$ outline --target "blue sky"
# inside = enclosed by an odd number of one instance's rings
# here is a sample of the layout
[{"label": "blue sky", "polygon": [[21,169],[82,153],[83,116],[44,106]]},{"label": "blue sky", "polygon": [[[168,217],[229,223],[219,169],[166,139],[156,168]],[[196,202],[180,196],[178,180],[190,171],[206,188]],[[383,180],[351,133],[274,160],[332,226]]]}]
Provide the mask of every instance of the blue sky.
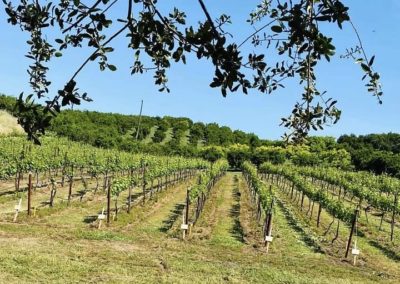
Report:
[{"label": "blue sky", "polygon": [[[170,115],[188,117],[195,121],[214,122],[234,128],[256,133],[262,138],[277,139],[287,130],[279,126],[280,118],[288,115],[301,91],[297,82],[288,82],[287,87],[271,95],[267,95],[253,92],[247,96],[239,92],[223,98],[218,89],[211,89],[209,85],[213,76],[213,68],[207,61],[199,61],[190,57],[187,65],[178,64],[169,70],[169,85],[171,93],[159,93],[154,85],[151,73],[132,77],[129,70],[130,65],[133,60],[133,54],[125,48],[127,43],[123,37],[114,42],[115,54],[110,57],[110,62],[118,66],[118,72],[99,72],[95,62],[85,69],[77,79],[80,89],[88,93],[94,102],[83,104],[80,108],[85,109],[128,114],[138,114],[140,106],[140,100],[144,100],[144,114],[154,116]],[[381,74],[384,93],[384,103],[380,106],[374,98],[368,94],[361,79],[362,74],[358,66],[349,60],[340,59],[339,55],[344,53],[345,49],[357,45],[356,37],[349,25],[345,25],[343,31],[329,28],[326,32],[333,37],[337,49],[337,57],[330,63],[323,63],[319,68],[318,87],[339,101],[338,105],[343,111],[342,118],[339,123],[317,134],[321,135],[362,134],[373,133],[400,132],[400,98],[398,94],[398,87],[400,62],[397,53],[400,42],[400,0],[376,0],[345,1],[350,8],[351,17],[358,28],[369,56],[376,54],[375,67]],[[26,71],[29,61],[24,56],[28,48],[25,43],[27,36],[14,27],[7,24],[3,8],[0,12],[2,41],[0,52],[3,64],[0,70],[1,85],[0,92],[11,95],[16,95],[23,91],[29,92],[28,78]],[[234,40],[240,41],[253,30],[246,22],[249,13],[258,2],[253,0],[245,1],[224,0],[216,1],[207,0],[206,2],[214,19],[224,12],[232,17],[233,24],[227,29],[236,35]],[[49,77],[53,82],[53,92],[60,88],[90,52],[86,48],[65,53],[63,57],[52,62]],[[199,11],[197,1],[178,0],[174,1],[160,0],[164,12],[174,6],[181,7],[187,14],[193,23],[204,17]],[[113,13],[123,12],[125,7],[116,5]],[[243,49],[244,54],[257,50],[249,46]],[[272,61],[277,57],[271,56]]]}]

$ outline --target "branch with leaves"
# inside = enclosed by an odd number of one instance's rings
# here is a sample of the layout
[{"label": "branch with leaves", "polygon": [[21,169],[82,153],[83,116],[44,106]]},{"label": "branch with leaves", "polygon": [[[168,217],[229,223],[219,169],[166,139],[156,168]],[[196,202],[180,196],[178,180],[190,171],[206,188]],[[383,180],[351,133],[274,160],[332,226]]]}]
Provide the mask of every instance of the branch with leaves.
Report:
[{"label": "branch with leaves", "polygon": [[[368,58],[358,32],[350,19],[348,12],[349,8],[340,0],[303,0],[293,1],[263,0],[250,15],[249,24],[254,26],[255,30],[238,44],[234,36],[225,31],[225,26],[231,23],[229,15],[222,15],[214,21],[212,13],[207,7],[204,1],[198,0],[198,6],[205,18],[196,26],[187,25],[185,12],[175,8],[167,15],[162,13],[156,0],[126,0],[126,14],[116,19],[111,17],[112,9],[118,1],[104,0],[88,5],[79,0],[61,0],[53,2],[24,0],[16,1],[3,0],[9,23],[18,26],[24,31],[30,34],[28,58],[34,62],[28,67],[29,81],[33,92],[25,97],[22,93],[17,105],[19,122],[24,128],[30,138],[40,143],[39,137],[49,126],[53,117],[61,111],[62,107],[80,104],[82,100],[90,101],[89,97],[77,87],[78,76],[88,63],[97,61],[100,71],[115,71],[118,67],[108,62],[108,55],[115,50],[112,45],[114,38],[126,36],[128,49],[132,51],[134,58],[131,68],[131,74],[140,74],[150,71],[154,73],[154,83],[159,87],[159,91],[169,92],[167,71],[173,63],[181,62],[186,63],[186,54],[193,53],[200,59],[210,60],[214,67],[214,74],[210,87],[221,89],[221,94],[226,97],[228,93],[240,91],[247,94],[250,88],[262,93],[272,93],[284,87],[283,81],[295,77],[304,90],[290,115],[282,120],[282,124],[291,131],[283,137],[288,141],[301,142],[313,130],[321,130],[328,124],[334,124],[339,120],[341,112],[336,106],[337,101],[332,98],[325,98],[326,92],[319,91],[316,86],[317,76],[315,69],[322,60],[330,61],[335,53],[333,39],[323,34],[319,27],[320,23],[332,23],[342,30],[344,22],[349,22],[356,33],[358,44],[357,50],[363,55],[358,60],[364,73],[363,80],[369,78],[366,88],[380,101],[383,94],[379,81],[380,76],[372,67],[375,57]],[[72,48],[80,48],[85,46],[92,50],[89,55],[68,80],[53,96],[50,89],[51,81],[47,76],[50,61],[61,56]],[[283,59],[276,62],[269,62],[266,53],[272,49]],[[261,52],[244,55],[242,50],[251,41],[252,46]],[[44,106],[38,109],[33,100],[45,98]],[[49,32],[56,35],[54,43],[46,38]],[[151,66],[145,66],[143,62],[151,61]]]}]

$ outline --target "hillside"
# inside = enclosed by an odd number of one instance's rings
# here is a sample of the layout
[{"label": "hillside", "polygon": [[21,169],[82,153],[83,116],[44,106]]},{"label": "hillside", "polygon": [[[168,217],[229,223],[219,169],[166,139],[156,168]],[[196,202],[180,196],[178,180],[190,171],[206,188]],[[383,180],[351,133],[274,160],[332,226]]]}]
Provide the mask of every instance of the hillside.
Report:
[{"label": "hillside", "polygon": [[[49,130],[57,135],[69,138],[70,140],[82,142],[90,144],[94,146],[106,148],[117,148],[130,151],[143,151],[156,153],[163,152],[169,152],[170,148],[174,148],[178,153],[181,147],[184,154],[188,148],[195,149],[199,146],[227,146],[238,143],[253,147],[261,145],[262,142],[257,135],[237,130],[233,130],[226,126],[221,126],[216,123],[210,123],[194,122],[188,118],[164,116],[166,117],[156,117],[132,115],[125,115],[113,113],[104,113],[93,111],[67,110],[61,112],[53,122]],[[12,113],[14,106],[15,98],[10,96],[0,95],[0,109],[5,109]]]},{"label": "hillside", "polygon": [[125,115],[109,113],[101,113],[93,111],[77,111],[65,110],[54,121],[51,127],[51,131],[76,141],[82,141],[96,146],[107,147],[114,146],[120,143],[120,137],[129,134],[132,139],[136,141],[143,141],[147,144],[151,142],[158,144],[174,143],[185,146],[192,146],[196,147],[199,141],[204,141],[204,145],[228,146],[235,143],[250,145],[252,144],[256,145],[260,143],[260,139],[254,134],[249,134],[239,130],[232,130],[228,127],[219,125],[215,123],[206,124],[201,122],[194,122],[188,118],[179,118],[167,116],[163,117],[156,117],[129,115]]},{"label": "hillside", "polygon": [[5,135],[16,134],[20,134],[24,133],[22,127],[17,123],[17,119],[11,115],[11,114],[6,111],[2,110],[0,110],[0,135],[4,136]]},{"label": "hillside", "polygon": [[[228,160],[232,149],[237,152],[235,148],[238,144],[247,146],[233,155],[240,156],[240,160],[249,159],[258,164],[273,157],[278,162],[293,159],[292,155],[273,148],[267,149],[262,147],[284,146],[281,141],[274,141],[262,140],[256,135],[213,123],[194,122],[188,118],[170,117],[153,117],[147,116],[127,115],[89,111],[66,110],[61,112],[53,122],[49,130],[60,137],[66,137],[71,140],[84,143],[103,148],[116,148],[121,150],[139,153],[161,154],[206,157],[211,156],[200,152],[207,151],[210,146],[218,149],[211,149],[217,157],[228,156]],[[371,171],[377,174],[385,173],[394,176],[400,177],[400,134],[392,133],[387,134],[353,135],[343,135],[337,139],[330,137],[310,137],[307,142],[306,155],[299,154],[298,163],[306,165],[316,165],[321,157],[320,152],[342,149],[348,152],[351,158],[351,163],[355,170]],[[22,129],[17,124],[15,119],[6,112],[1,112],[2,123],[0,125],[2,133],[9,134],[15,129],[16,133],[21,133]],[[15,102],[15,97],[0,95],[0,108],[12,113]],[[342,167],[344,162],[342,158]]]}]

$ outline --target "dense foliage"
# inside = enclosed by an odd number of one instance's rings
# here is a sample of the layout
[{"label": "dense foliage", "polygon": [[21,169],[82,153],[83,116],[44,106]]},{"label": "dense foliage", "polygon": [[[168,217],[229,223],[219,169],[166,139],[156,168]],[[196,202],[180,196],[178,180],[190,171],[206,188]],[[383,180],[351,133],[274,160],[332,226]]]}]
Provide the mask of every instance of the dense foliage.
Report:
[{"label": "dense foliage", "polygon": [[249,187],[259,196],[260,200],[260,204],[263,212],[268,213],[269,210],[273,209],[271,206],[274,195],[274,190],[277,190],[271,186],[269,189],[266,185],[261,179],[258,174],[257,168],[250,162],[247,161],[243,163],[242,168],[244,176],[247,182]]},{"label": "dense foliage", "polygon": [[129,175],[133,179],[133,172],[145,167],[147,168],[145,178],[149,178],[170,173],[182,169],[202,169],[210,166],[206,161],[199,159],[189,159],[181,157],[175,157],[155,156],[143,154],[136,154],[115,150],[107,150],[96,148],[87,144],[72,142],[64,138],[44,137],[42,146],[40,147],[35,145],[21,137],[8,137],[0,139],[0,179],[9,179],[23,173],[32,172],[37,174],[42,173],[46,173],[48,177],[61,172],[63,176],[79,176],[85,174],[97,178],[100,176],[121,176]]},{"label": "dense foliage", "polygon": [[[222,158],[227,158],[232,168],[240,169],[243,161],[250,160],[257,165],[267,162],[275,164],[281,164],[287,161],[299,166],[320,166],[371,171],[377,174],[387,174],[400,177],[400,135],[392,133],[384,134],[372,134],[363,136],[343,135],[337,141],[332,137],[309,137],[303,145],[291,146],[278,141],[271,141],[261,140],[254,134],[249,134],[239,130],[232,131],[229,127],[219,125],[215,123],[205,124],[201,122],[194,123],[189,118],[159,117],[142,116],[139,123],[139,116],[110,113],[103,113],[92,111],[67,110],[62,112],[54,119],[50,128],[57,135],[66,137],[73,141],[81,142],[104,148],[115,148],[121,150],[138,153],[147,153],[159,155],[181,155],[191,157],[201,157],[212,162]],[[16,101],[14,97],[0,95],[0,109],[4,109],[14,114]],[[39,114],[31,112],[26,114],[27,119]]]},{"label": "dense foliage", "polygon": [[343,135],[338,139],[338,143],[350,153],[352,158],[352,162],[357,170],[363,170],[372,171],[377,174],[386,173],[395,176],[400,177],[400,134],[390,133],[386,134],[375,134],[355,136],[356,135]]},{"label": "dense foliage", "polygon": [[311,200],[318,203],[328,212],[333,216],[349,224],[352,221],[354,214],[353,208],[346,207],[344,203],[340,200],[332,199],[327,192],[315,186],[310,182],[306,180],[292,168],[290,167],[275,165],[268,163],[264,163],[260,168],[260,172],[268,174],[271,174],[286,178],[297,190],[301,192]]},{"label": "dense foliage", "polygon": [[[396,197],[400,192],[400,180],[384,175],[377,176],[368,172],[352,172],[339,170],[331,167],[327,168],[319,167],[300,167],[285,165],[287,169],[300,175],[313,178],[341,188],[343,189],[344,193],[356,197],[359,203],[365,202],[375,208],[382,212],[393,211],[400,212],[400,208],[395,203]],[[265,163],[264,168],[268,166]]]},{"label": "dense foliage", "polygon": [[200,196],[207,193],[216,180],[228,170],[229,166],[228,162],[226,160],[222,159],[213,163],[212,167],[207,168],[207,170],[201,173],[197,179],[197,183],[193,186],[191,188],[189,194],[191,202],[192,201],[196,199]]},{"label": "dense foliage", "polygon": [[[261,144],[261,140],[254,134],[249,134],[239,130],[234,131],[225,126],[220,126],[216,123],[205,124],[200,122],[194,123],[188,118],[177,118],[168,116],[162,117],[156,117],[142,116],[139,124],[139,116],[135,115],[125,115],[113,113],[104,113],[93,111],[65,110],[60,113],[57,118],[53,120],[51,125],[50,130],[60,136],[68,137],[71,140],[90,144],[97,147],[108,148],[118,148],[122,150],[141,152],[175,154],[183,154],[194,155],[195,148],[200,145],[205,146],[209,145],[226,146],[236,143],[244,144],[255,147]],[[10,96],[0,95],[0,109],[4,109],[15,115],[15,109],[16,99]],[[154,142],[152,145],[147,142]]]}]

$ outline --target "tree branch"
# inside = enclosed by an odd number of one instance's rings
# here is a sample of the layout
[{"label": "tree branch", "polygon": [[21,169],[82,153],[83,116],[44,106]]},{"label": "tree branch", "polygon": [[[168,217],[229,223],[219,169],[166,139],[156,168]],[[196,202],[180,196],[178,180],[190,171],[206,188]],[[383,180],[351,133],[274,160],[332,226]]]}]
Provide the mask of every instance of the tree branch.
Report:
[{"label": "tree branch", "polygon": [[204,0],[198,0],[202,9],[205,14],[207,19],[211,26],[214,33],[214,36],[217,38],[219,38],[219,34],[210,15],[203,1]]},{"label": "tree branch", "polygon": [[103,0],[97,0],[95,4],[89,9],[87,13],[73,24],[67,28],[62,31],[62,33],[66,33],[67,32],[73,28],[75,27],[89,15],[91,11],[97,7],[102,1]]},{"label": "tree branch", "polygon": [[258,33],[275,22],[276,21],[278,20],[275,19],[268,23],[263,26],[255,31],[255,32],[250,35],[244,40],[239,44],[238,49],[242,46],[250,39]]}]

